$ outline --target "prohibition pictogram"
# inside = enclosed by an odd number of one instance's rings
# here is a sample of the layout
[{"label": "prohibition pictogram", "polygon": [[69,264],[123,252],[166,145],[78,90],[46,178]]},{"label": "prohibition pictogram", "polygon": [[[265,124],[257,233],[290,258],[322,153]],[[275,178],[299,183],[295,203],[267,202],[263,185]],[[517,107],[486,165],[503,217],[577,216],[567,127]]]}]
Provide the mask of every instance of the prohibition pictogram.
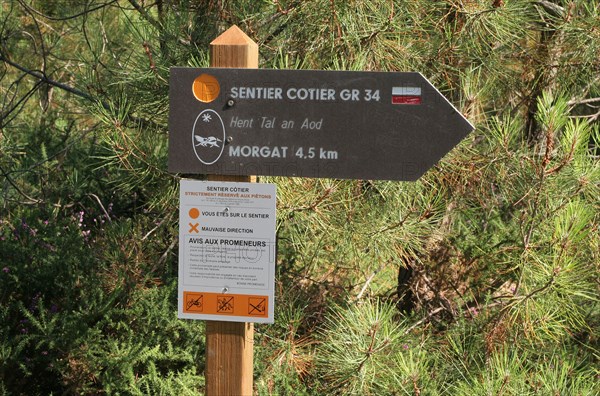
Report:
[{"label": "prohibition pictogram", "polygon": [[193,223],[195,224],[189,223],[190,228],[189,232],[192,233],[192,232],[197,233],[200,231],[198,229],[199,223]]},{"label": "prohibition pictogram", "polygon": [[248,314],[251,315],[256,315],[263,316],[265,313],[267,306],[266,301],[267,301],[265,297],[261,297],[257,298],[250,297],[248,300]]},{"label": "prohibition pictogram", "polygon": [[217,312],[220,313],[233,313],[234,311],[234,297],[232,296],[221,296],[217,298]]},{"label": "prohibition pictogram", "polygon": [[203,312],[203,296],[202,294],[190,293],[186,293],[186,311],[201,312]]}]

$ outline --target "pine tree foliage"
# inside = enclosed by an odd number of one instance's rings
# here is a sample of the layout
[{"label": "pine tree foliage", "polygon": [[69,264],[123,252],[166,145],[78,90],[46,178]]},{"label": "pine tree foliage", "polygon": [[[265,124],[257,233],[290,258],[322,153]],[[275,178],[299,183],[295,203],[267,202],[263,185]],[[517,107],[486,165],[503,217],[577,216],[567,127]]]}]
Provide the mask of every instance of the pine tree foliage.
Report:
[{"label": "pine tree foliage", "polygon": [[169,66],[208,66],[208,44],[231,24],[237,24],[259,44],[261,67],[302,69],[421,71],[476,127],[475,131],[416,183],[261,177],[278,185],[278,243],[276,324],[256,327],[255,394],[500,395],[598,395],[599,358],[600,168],[600,5],[590,0],[230,0],[106,0],[72,1],[6,0],[0,6],[0,394],[202,394],[204,381],[204,324],[176,319],[177,176],[166,172]]},{"label": "pine tree foliage", "polygon": [[418,341],[407,335],[406,323],[395,318],[396,307],[391,304],[383,304],[377,301],[367,301],[363,304],[347,308],[337,308],[336,313],[329,317],[324,325],[326,329],[323,341],[319,348],[319,370],[325,386],[322,391],[327,394],[391,394],[396,390],[401,390],[406,394],[410,394],[415,390],[427,385],[432,390],[427,373],[431,366]]}]

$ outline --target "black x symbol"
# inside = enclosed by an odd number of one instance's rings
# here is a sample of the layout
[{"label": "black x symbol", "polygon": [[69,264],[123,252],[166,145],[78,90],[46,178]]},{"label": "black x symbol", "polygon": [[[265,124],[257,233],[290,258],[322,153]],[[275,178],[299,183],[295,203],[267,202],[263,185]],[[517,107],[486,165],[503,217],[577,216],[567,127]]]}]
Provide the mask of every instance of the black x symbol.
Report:
[{"label": "black x symbol", "polygon": [[249,302],[249,304],[252,309],[250,309],[249,314],[253,314],[256,311],[261,314],[264,313],[265,309],[264,303],[265,305],[265,299],[262,299],[259,303],[255,305]]}]

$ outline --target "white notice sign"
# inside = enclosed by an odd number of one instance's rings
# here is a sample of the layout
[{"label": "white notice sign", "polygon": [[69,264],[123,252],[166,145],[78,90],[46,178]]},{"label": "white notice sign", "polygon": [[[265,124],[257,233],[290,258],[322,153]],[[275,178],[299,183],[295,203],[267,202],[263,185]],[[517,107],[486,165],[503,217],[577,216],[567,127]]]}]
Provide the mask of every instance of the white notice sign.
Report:
[{"label": "white notice sign", "polygon": [[178,310],[179,318],[243,322],[274,323],[274,280],[276,251],[275,238],[276,216],[276,188],[273,184],[217,182],[182,180],[180,184],[179,241],[179,267]]}]

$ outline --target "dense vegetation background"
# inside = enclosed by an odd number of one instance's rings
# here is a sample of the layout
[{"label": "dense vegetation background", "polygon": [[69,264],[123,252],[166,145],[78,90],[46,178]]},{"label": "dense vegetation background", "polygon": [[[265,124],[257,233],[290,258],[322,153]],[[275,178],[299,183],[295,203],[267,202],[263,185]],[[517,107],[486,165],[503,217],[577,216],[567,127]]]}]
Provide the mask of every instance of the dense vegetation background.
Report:
[{"label": "dense vegetation background", "polygon": [[201,394],[203,390],[204,323],[176,319],[178,176],[166,172],[169,66],[206,66],[208,43],[235,23],[260,45],[261,67],[399,71],[420,71],[476,126],[476,130],[417,183],[315,179],[265,178],[278,185],[278,260],[276,324],[256,327],[255,384],[256,394],[459,395],[594,395],[600,392],[599,344],[600,180],[600,5],[594,0],[90,0],[2,0],[0,10],[0,395],[71,394]]}]

